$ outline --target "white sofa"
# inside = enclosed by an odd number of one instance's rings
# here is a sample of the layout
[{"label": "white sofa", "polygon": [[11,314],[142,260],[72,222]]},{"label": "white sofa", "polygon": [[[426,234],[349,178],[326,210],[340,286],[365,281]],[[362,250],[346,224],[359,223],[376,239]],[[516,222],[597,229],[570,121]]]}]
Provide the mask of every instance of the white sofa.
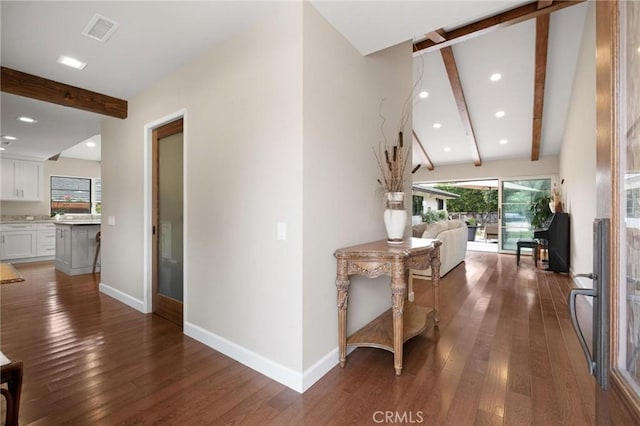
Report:
[{"label": "white sofa", "polygon": [[[468,235],[467,226],[463,221],[457,220],[449,220],[445,221],[441,221],[430,224],[424,224],[413,226],[413,236],[418,237],[432,239],[439,239],[442,243],[440,250],[441,267],[440,268],[440,277],[442,277],[465,259],[466,253]],[[410,281],[415,277],[431,277],[431,269],[424,271],[410,270]]]}]

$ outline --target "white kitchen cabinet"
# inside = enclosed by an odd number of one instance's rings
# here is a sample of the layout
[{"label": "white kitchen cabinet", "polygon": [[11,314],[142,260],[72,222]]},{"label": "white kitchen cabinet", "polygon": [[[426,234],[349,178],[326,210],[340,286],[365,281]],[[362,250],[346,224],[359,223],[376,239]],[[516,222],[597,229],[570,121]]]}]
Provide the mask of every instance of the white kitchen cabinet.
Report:
[{"label": "white kitchen cabinet", "polygon": [[33,224],[3,224],[0,228],[0,243],[1,247],[0,256],[2,260],[29,258],[37,255],[37,248],[36,231]]},{"label": "white kitchen cabinet", "polygon": [[[69,275],[74,275],[88,273],[92,272],[97,245],[96,240],[96,235],[100,230],[100,225],[88,224],[56,224],[56,243],[55,247],[56,256],[55,265],[57,269]],[[99,266],[95,270],[100,271]]]},{"label": "white kitchen cabinet", "polygon": [[55,240],[55,261],[56,269],[65,270],[70,268],[71,264],[71,225],[56,225],[55,232],[56,233]]},{"label": "white kitchen cabinet", "polygon": [[56,236],[55,225],[52,223],[37,223],[36,226],[37,248],[37,256],[55,256],[56,248],[55,244],[56,240]]},{"label": "white kitchen cabinet", "polygon": [[38,201],[41,199],[42,185],[42,164],[37,162],[8,159],[4,158],[0,160],[0,173],[1,177],[0,192],[0,199],[4,200],[19,201]]}]

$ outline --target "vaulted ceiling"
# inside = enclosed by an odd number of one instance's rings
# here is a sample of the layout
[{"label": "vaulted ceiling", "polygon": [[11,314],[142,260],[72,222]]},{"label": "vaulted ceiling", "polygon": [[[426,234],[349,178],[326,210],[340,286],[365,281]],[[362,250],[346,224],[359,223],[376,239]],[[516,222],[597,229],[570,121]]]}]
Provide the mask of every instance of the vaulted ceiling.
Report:
[{"label": "vaulted ceiling", "polygon": [[[413,129],[422,146],[414,143],[414,163],[427,164],[427,155],[434,167],[455,163],[481,164],[486,160],[532,156],[536,44],[536,19],[531,19],[508,27],[498,21],[497,29],[460,41],[458,35],[467,25],[504,12],[516,10],[530,2],[516,1],[315,1],[311,4],[364,55],[410,40],[418,47],[439,42],[430,52],[414,54],[416,92],[427,91],[430,95],[423,99],[416,96],[414,104]],[[132,97],[222,40],[242,30],[281,3],[260,2],[50,2],[1,1],[1,66],[124,99]],[[99,122],[104,116],[45,103],[2,92],[2,135],[16,134],[20,139],[10,144],[12,154],[44,159],[99,133]],[[549,26],[547,63],[539,147],[540,155],[556,155],[559,150],[587,4],[578,4],[552,13]],[[101,43],[81,35],[81,31],[96,12],[122,24],[108,42]],[[89,63],[82,72],[56,64],[56,58],[63,54],[78,57]],[[16,121],[17,116],[30,114],[39,116],[38,124],[29,128]],[[543,1],[531,3],[537,8],[555,7],[558,2]],[[464,94],[467,116],[461,113],[459,91]],[[503,74],[500,82],[490,82],[489,76],[497,72]],[[505,111],[505,116],[498,119],[494,114],[499,110]],[[469,129],[473,130],[476,149],[469,137]]]},{"label": "vaulted ceiling", "polygon": [[[401,12],[394,8],[394,2],[384,2],[371,6],[370,2],[316,2],[319,9],[362,53],[371,53],[381,48],[383,41],[388,46],[408,40],[414,40],[414,75],[415,83],[413,111],[413,163],[429,169],[450,164],[470,164],[480,167],[484,161],[529,157],[533,162],[541,157],[559,155],[588,3],[577,1],[548,1],[521,2],[458,1],[452,2],[428,1],[405,4]],[[448,15],[447,6],[455,6],[467,14]],[[501,79],[494,82],[489,78],[499,72]],[[424,99],[418,96],[419,91],[429,93]]]}]

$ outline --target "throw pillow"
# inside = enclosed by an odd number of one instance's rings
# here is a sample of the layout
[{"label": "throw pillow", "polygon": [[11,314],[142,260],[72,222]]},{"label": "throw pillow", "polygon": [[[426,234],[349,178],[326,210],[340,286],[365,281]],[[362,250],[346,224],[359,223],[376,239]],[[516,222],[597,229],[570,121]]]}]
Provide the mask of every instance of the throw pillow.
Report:
[{"label": "throw pillow", "polygon": [[414,225],[412,229],[413,229],[413,237],[417,238],[421,237],[425,230],[427,225],[426,223],[419,223],[421,224]]}]

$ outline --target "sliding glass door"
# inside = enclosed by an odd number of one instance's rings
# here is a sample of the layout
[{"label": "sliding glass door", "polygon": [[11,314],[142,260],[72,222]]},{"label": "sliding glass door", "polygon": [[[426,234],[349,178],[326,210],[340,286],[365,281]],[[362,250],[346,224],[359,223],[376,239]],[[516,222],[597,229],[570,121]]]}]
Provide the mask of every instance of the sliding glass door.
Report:
[{"label": "sliding glass door", "polygon": [[501,252],[515,252],[518,239],[533,238],[532,213],[531,215],[532,207],[539,197],[549,194],[552,188],[552,178],[548,177],[542,177],[531,179],[501,179],[499,182],[499,200],[500,198],[499,219],[500,228],[499,237],[499,246]]}]

